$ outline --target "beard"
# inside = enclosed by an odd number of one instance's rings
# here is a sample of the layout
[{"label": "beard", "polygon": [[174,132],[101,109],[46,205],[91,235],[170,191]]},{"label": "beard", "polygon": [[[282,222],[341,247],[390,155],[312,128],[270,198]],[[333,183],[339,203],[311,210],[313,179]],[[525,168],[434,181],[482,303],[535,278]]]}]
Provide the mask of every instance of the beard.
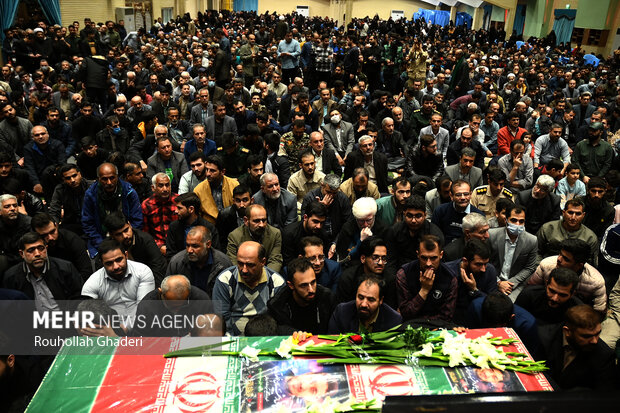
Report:
[{"label": "beard", "polygon": [[275,200],[279,199],[280,195],[281,195],[281,191],[278,191],[278,192],[274,194],[275,193],[267,193],[265,194],[267,198],[271,200]]}]

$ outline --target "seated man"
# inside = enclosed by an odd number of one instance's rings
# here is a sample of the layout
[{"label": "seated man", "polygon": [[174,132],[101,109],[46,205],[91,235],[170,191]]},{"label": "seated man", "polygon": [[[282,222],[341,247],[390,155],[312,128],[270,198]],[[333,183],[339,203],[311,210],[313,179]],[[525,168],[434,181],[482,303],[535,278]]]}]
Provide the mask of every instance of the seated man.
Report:
[{"label": "seated man", "polygon": [[308,260],[312,266],[315,273],[318,284],[330,289],[334,292],[336,292],[342,271],[340,263],[332,259],[326,258],[324,250],[324,242],[318,236],[308,236],[301,239],[300,244],[301,244],[302,252],[299,256]]},{"label": "seated man", "polygon": [[370,197],[376,200],[381,196],[377,186],[374,183],[370,182],[368,170],[360,167],[353,170],[352,176],[340,184],[340,191],[347,196],[351,204],[351,205],[358,200],[365,197]]},{"label": "seated man", "polygon": [[243,218],[246,213],[246,208],[253,203],[252,193],[248,187],[242,184],[240,184],[233,189],[233,201],[232,205],[219,212],[215,226],[220,239],[215,245],[219,245],[218,249],[222,251],[227,251],[228,235],[233,231],[244,223]]},{"label": "seated man", "polygon": [[265,173],[260,177],[261,186],[261,190],[253,195],[254,203],[265,207],[269,224],[278,229],[282,229],[293,222],[297,221],[297,206],[296,197],[291,193],[285,189],[281,189],[278,176],[273,173]]},{"label": "seated man", "polygon": [[564,325],[551,327],[540,332],[540,337],[545,355],[546,364],[549,370],[546,374],[563,390],[586,388],[594,390],[613,390],[616,370],[614,353],[608,347],[599,337],[601,330],[600,314],[587,305],[580,305],[571,308],[566,312]]},{"label": "seated man", "polygon": [[165,173],[170,179],[173,192],[178,193],[180,178],[189,170],[183,154],[179,152],[173,151],[172,146],[171,139],[167,134],[167,128],[159,124],[155,129],[156,136],[161,132],[163,136],[157,136],[156,153],[147,159],[147,178],[152,179],[157,173]]},{"label": "seated man", "polygon": [[[160,287],[148,293],[137,306],[136,317],[143,322],[135,324],[131,332],[131,336],[160,337],[182,337],[193,333],[196,324],[208,324],[189,321],[203,315],[207,321],[212,323],[211,327],[215,327],[217,317],[213,312],[213,306],[208,295],[203,291],[191,284],[189,279],[183,275],[171,275],[163,279]],[[170,323],[162,323],[163,319],[175,320]]]},{"label": "seated man", "polygon": [[329,323],[329,333],[332,334],[356,332],[378,332],[387,330],[402,323],[402,318],[400,314],[383,302],[384,296],[384,281],[378,278],[374,275],[366,275],[360,280],[356,293],[355,300],[339,304],[334,311]]},{"label": "seated man", "polygon": [[32,129],[32,140],[25,145],[23,149],[24,154],[23,161],[24,167],[28,173],[32,183],[34,183],[33,192],[39,195],[44,195],[47,199],[51,199],[56,183],[54,178],[55,172],[55,168],[65,163],[67,159],[64,145],[59,141],[55,139],[50,139],[47,129],[43,126],[34,126]]},{"label": "seated man", "polygon": [[232,190],[238,185],[238,181],[225,175],[226,172],[224,168],[223,160],[217,155],[212,155],[207,157],[205,162],[206,174],[206,180],[195,187],[194,191],[200,198],[204,218],[211,223],[215,223],[220,211],[232,204]]},{"label": "seated man", "polygon": [[563,322],[566,310],[582,303],[574,294],[579,282],[579,275],[575,272],[567,268],[558,267],[551,272],[545,285],[531,285],[526,287],[519,295],[515,303],[523,308],[535,317],[539,325],[556,324]]},{"label": "seated man", "polygon": [[61,259],[48,257],[45,242],[37,232],[28,232],[20,238],[17,246],[22,261],[7,270],[4,275],[2,283],[3,288],[20,291],[34,301],[35,307],[38,311],[65,310],[61,305],[67,305],[69,300],[76,300],[80,298],[82,285],[82,279],[76,268],[69,262]]},{"label": "seated man", "polygon": [[513,302],[525,286],[527,280],[536,268],[537,258],[537,242],[536,237],[525,231],[526,212],[523,207],[512,205],[506,209],[507,227],[489,229],[489,244],[492,251],[491,262],[498,272],[498,287],[499,291],[509,296]]},{"label": "seated man", "polygon": [[532,234],[536,234],[544,223],[558,219],[560,214],[560,198],[552,192],[555,187],[555,181],[550,175],[541,175],[532,189],[520,191],[515,198],[515,203],[524,207],[527,211],[526,230]]},{"label": "seated man", "polygon": [[425,201],[421,196],[415,195],[407,199],[404,209],[403,221],[399,222],[388,228],[385,234],[385,238],[387,242],[389,263],[388,266],[394,273],[404,265],[418,258],[412,246],[418,244],[421,237],[429,234],[437,236],[440,240],[442,245],[444,245],[444,237],[442,232],[435,224],[430,222],[425,219]]},{"label": "seated man", "polygon": [[608,227],[614,223],[615,211],[614,207],[608,202],[606,197],[608,184],[605,178],[595,176],[590,179],[587,184],[587,194],[582,199],[585,205],[585,217],[583,224],[594,232],[600,241]]},{"label": "seated man", "polygon": [[425,134],[420,137],[420,144],[410,149],[406,157],[405,170],[405,175],[408,177],[427,176],[436,179],[444,172],[444,163],[443,154],[438,151],[438,142],[431,134]]},{"label": "seated man", "polygon": [[122,178],[131,185],[138,195],[140,203],[141,203],[152,195],[152,181],[146,178],[142,167],[139,160],[133,158],[125,161],[123,169],[123,174]]},{"label": "seated man", "polygon": [[168,175],[160,171],[152,177],[152,183],[153,195],[147,199],[142,204],[142,211],[144,219],[143,231],[152,235],[162,254],[166,256],[166,237],[171,223],[178,218],[176,211],[176,201],[177,194],[171,192],[171,181]]},{"label": "seated man", "polygon": [[92,274],[92,265],[87,252],[86,243],[79,236],[68,230],[60,228],[57,222],[47,213],[42,212],[37,214],[32,218],[31,223],[33,230],[39,234],[46,243],[48,256],[61,259],[71,262],[76,268],[84,281]]},{"label": "seated man", "polygon": [[331,242],[335,240],[342,227],[351,217],[351,204],[346,195],[339,190],[341,183],[341,177],[335,174],[329,174],[325,176],[320,187],[308,193],[304,198],[301,209],[301,214],[303,215],[309,204],[314,201],[318,201],[327,207],[328,213],[324,228]]},{"label": "seated man", "polygon": [[498,166],[504,173],[507,178],[507,187],[519,190],[524,190],[528,189],[532,186],[534,170],[531,157],[527,154],[524,154],[525,150],[525,146],[522,140],[516,139],[510,142],[510,153],[506,154],[499,158],[498,162]]},{"label": "seated man", "polygon": [[218,275],[227,268],[232,266],[232,262],[224,253],[212,248],[212,235],[209,229],[204,226],[197,225],[192,227],[189,230],[185,239],[185,245],[184,249],[175,254],[171,259],[166,271],[166,275],[183,274],[190,280],[192,285],[211,295]]},{"label": "seated man", "polygon": [[375,140],[371,135],[363,135],[358,140],[358,148],[352,151],[347,157],[344,172],[344,179],[352,178],[355,170],[362,168],[366,171],[370,182],[375,185],[380,192],[388,193],[388,161],[386,155],[375,150],[376,145]]},{"label": "seated man", "polygon": [[183,174],[180,179],[178,193],[182,194],[195,191],[193,190],[207,178],[206,171],[206,163],[207,155],[198,151],[191,154],[189,158],[189,164],[190,170]]},{"label": "seated man", "polygon": [[[116,212],[106,217],[104,224],[108,231],[109,238],[113,239],[122,244],[127,253],[127,258],[133,261],[146,265],[152,270],[155,284],[161,283],[165,275],[167,263],[155,241],[149,233],[139,230],[135,230],[125,216],[120,212]],[[100,262],[96,262],[97,266],[101,266]]]},{"label": "seated man", "polygon": [[463,180],[469,183],[471,188],[476,188],[482,185],[482,170],[479,168],[474,166],[474,162],[476,154],[473,149],[467,147],[462,149],[459,162],[457,164],[451,165],[445,168],[445,174],[449,176],[453,182],[459,180]]},{"label": "seated man", "polygon": [[245,209],[244,224],[232,231],[228,237],[227,254],[231,261],[236,264],[239,246],[246,241],[254,241],[260,243],[265,252],[267,258],[265,265],[275,272],[281,271],[282,267],[282,259],[281,248],[282,240],[280,230],[272,226],[267,223],[267,211],[262,205],[252,204]]},{"label": "seated man", "polygon": [[287,190],[292,194],[296,196],[298,207],[300,207],[306,194],[311,191],[319,187],[325,175],[316,168],[315,158],[310,149],[307,149],[300,153],[300,161],[299,165],[300,169],[296,172],[292,174],[289,180]]},{"label": "seated man", "polygon": [[326,334],[328,330],[328,324],[336,303],[333,293],[327,288],[318,284],[315,272],[310,262],[303,258],[294,258],[287,267],[288,276],[286,287],[282,287],[276,295],[269,300],[267,304],[269,312],[278,323],[278,334],[291,334],[296,331],[307,331],[316,334]]},{"label": "seated man", "polygon": [[442,204],[451,202],[451,193],[452,181],[450,177],[445,174],[434,180],[435,188],[432,189],[426,192],[425,196],[426,212],[426,219],[431,222],[432,216],[437,207]]},{"label": "seated man", "polygon": [[60,228],[69,230],[79,235],[83,234],[81,221],[82,207],[86,191],[91,183],[85,179],[76,165],[70,164],[66,164],[59,168],[58,174],[62,177],[62,183],[58,184],[54,190],[49,208],[49,212],[56,222],[60,222]]},{"label": "seated man", "polygon": [[463,236],[455,239],[444,247],[444,261],[448,262],[460,259],[463,255],[465,244],[471,240],[476,239],[486,242],[489,238],[489,229],[490,227],[485,217],[476,213],[470,213],[465,216],[462,222]]},{"label": "seated man", "polygon": [[226,331],[234,335],[239,335],[245,330],[245,326],[251,317],[267,312],[267,302],[283,288],[285,283],[284,279],[277,273],[265,266],[267,253],[264,247],[257,242],[247,241],[240,244],[235,257],[236,265],[227,269],[218,276],[214,286],[212,299],[221,305],[221,313],[226,325]]},{"label": "seated man", "polygon": [[385,304],[389,305],[392,309],[397,309],[396,279],[395,272],[387,268],[388,258],[388,252],[386,244],[382,239],[374,236],[366,239],[360,244],[360,262],[350,266],[344,270],[338,284],[337,297],[337,302],[347,302],[355,299],[358,285],[363,278],[371,275],[381,279],[384,283],[384,298]]},{"label": "seated man", "polygon": [[329,256],[329,250],[332,257],[335,252],[335,244],[331,245],[325,232],[323,226],[327,218],[327,210],[324,205],[315,200],[313,203],[309,204],[305,211],[301,221],[291,223],[281,230],[282,240],[282,256],[285,263],[299,256],[302,252],[300,241],[303,237],[310,236],[316,236],[322,239],[323,245],[328,247],[328,250],[323,252]]},{"label": "seated man", "polygon": [[579,281],[574,294],[585,303],[593,306],[594,310],[604,313],[607,307],[607,297],[605,285],[605,280],[599,271],[594,267],[586,262],[590,254],[590,249],[587,243],[579,239],[569,239],[562,240],[560,247],[559,255],[550,256],[542,260],[528,281],[528,285],[547,285],[551,272],[557,268],[566,268],[575,271],[579,276]]},{"label": "seated man", "polygon": [[135,316],[138,303],[150,292],[155,288],[153,273],[148,266],[128,259],[124,246],[115,240],[108,239],[101,242],[97,252],[104,266],[92,274],[82,288],[82,295],[90,298],[101,299],[120,315],[125,316]]},{"label": "seated man", "polygon": [[558,255],[561,249],[561,243],[567,239],[579,239],[587,243],[589,253],[588,262],[596,267],[598,262],[599,248],[598,240],[595,234],[582,223],[585,216],[585,210],[583,201],[577,198],[567,202],[562,213],[562,219],[553,221],[547,222],[542,226],[536,235],[538,239],[538,251],[539,261],[547,257],[554,255]]},{"label": "seated man", "polygon": [[404,207],[408,199],[411,195],[412,186],[410,181],[403,177],[401,177],[393,181],[392,188],[393,195],[384,196],[377,201],[377,217],[388,225],[392,225],[403,220]]},{"label": "seated man", "polygon": [[356,261],[359,256],[358,247],[363,240],[371,236],[383,237],[388,227],[383,222],[376,219],[376,212],[377,208],[375,200],[369,197],[365,197],[357,200],[353,205],[352,209],[353,219],[349,219],[343,226],[337,238],[336,250],[339,261],[346,260],[348,256],[352,259]]},{"label": "seated man", "polygon": [[458,289],[458,282],[457,275],[442,262],[443,252],[440,239],[432,235],[424,235],[418,242],[418,259],[405,265],[398,270],[396,282],[399,306],[399,311],[405,321],[422,318],[427,319],[438,319],[447,322],[451,322],[455,312]]},{"label": "seated man", "polygon": [[239,177],[238,180],[239,184],[249,188],[252,195],[260,190],[260,178],[265,172],[263,155],[258,154],[253,154],[248,156],[247,163],[247,172]]},{"label": "seated man", "polygon": [[512,328],[516,332],[529,352],[535,360],[541,360],[540,348],[541,344],[538,334],[538,326],[534,317],[527,311],[512,302],[509,297],[499,291],[495,291],[487,295],[479,297],[473,300],[469,306],[465,315],[465,327],[475,329],[505,327]]},{"label": "seated man", "polygon": [[458,180],[453,182],[450,193],[452,202],[443,204],[437,207],[433,214],[431,221],[434,224],[443,232],[446,243],[450,243],[454,239],[461,236],[462,232],[462,221],[465,216],[470,213],[478,213],[484,216],[484,213],[470,204],[471,194],[471,187],[468,182],[462,180]]},{"label": "seated man", "polygon": [[602,326],[601,338],[610,348],[615,349],[617,348],[617,343],[620,338],[620,308],[619,304],[620,292],[620,277],[609,293],[610,300],[609,303],[609,313],[607,318],[603,321]]},{"label": "seated man", "polygon": [[488,175],[488,185],[482,186],[475,189],[471,197],[471,204],[480,210],[485,213],[487,219],[492,219],[495,215],[496,210],[495,205],[499,199],[509,199],[511,202],[513,198],[513,193],[509,190],[505,188],[506,176],[502,170],[498,168],[489,168]]},{"label": "seated man", "polygon": [[82,224],[84,232],[88,239],[88,247],[91,258],[95,256],[99,245],[106,234],[102,225],[105,217],[113,212],[120,211],[129,219],[133,228],[142,229],[143,223],[142,211],[137,193],[127,182],[119,179],[117,166],[110,163],[105,163],[99,166],[97,183],[90,186],[85,195],[82,211]]},{"label": "seated man", "polygon": [[200,214],[200,200],[196,194],[192,192],[177,196],[175,200],[177,220],[171,222],[166,235],[166,257],[169,259],[177,253],[185,248],[185,238],[189,230],[195,226],[203,226],[209,229],[212,237],[212,244],[214,248],[223,251],[220,245],[220,239],[219,234],[215,226],[203,218]]},{"label": "seated man", "polygon": [[21,261],[17,246],[20,238],[31,230],[31,218],[27,215],[18,212],[18,206],[17,199],[14,195],[4,194],[0,196],[0,274],[10,267]]}]

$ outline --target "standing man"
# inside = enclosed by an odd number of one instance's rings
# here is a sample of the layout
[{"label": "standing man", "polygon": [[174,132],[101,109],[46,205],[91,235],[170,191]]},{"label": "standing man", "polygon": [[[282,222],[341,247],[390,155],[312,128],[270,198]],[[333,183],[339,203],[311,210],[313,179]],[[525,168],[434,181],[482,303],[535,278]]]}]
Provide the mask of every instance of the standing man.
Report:
[{"label": "standing man", "polygon": [[583,181],[587,184],[591,177],[598,176],[603,177],[609,172],[614,155],[612,147],[606,140],[602,139],[604,126],[601,122],[595,122],[590,124],[589,129],[589,135],[587,140],[580,141],[575,147],[573,154],[573,162],[580,166],[583,177]]},{"label": "standing man", "polygon": [[213,291],[213,300],[220,303],[222,316],[226,323],[227,331],[234,335],[242,334],[249,319],[254,316],[267,312],[267,302],[273,297],[284,287],[285,281],[278,273],[265,266],[266,262],[266,249],[260,244],[253,241],[247,241],[240,244],[236,256],[236,265],[221,273],[216,280]]},{"label": "standing man", "polygon": [[282,81],[287,85],[292,83],[293,79],[299,75],[299,57],[301,53],[301,49],[298,41],[293,38],[293,33],[289,30],[278,45],[277,51],[277,55],[280,60],[282,69]]}]

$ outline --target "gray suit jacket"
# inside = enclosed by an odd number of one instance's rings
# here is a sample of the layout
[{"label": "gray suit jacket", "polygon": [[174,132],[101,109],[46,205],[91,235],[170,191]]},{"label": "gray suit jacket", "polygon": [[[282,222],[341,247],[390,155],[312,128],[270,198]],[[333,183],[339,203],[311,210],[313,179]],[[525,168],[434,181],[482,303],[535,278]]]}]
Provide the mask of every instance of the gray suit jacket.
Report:
[{"label": "gray suit jacket", "polygon": [[281,194],[277,201],[275,211],[267,205],[267,200],[262,191],[259,191],[253,195],[254,203],[262,205],[266,208],[268,213],[267,216],[269,224],[281,230],[286,226],[296,221],[297,221],[297,197],[285,189],[281,189]]},{"label": "gray suit jacket", "polygon": [[[337,153],[342,153],[344,150],[344,155],[348,154],[354,149],[355,140],[353,126],[351,123],[345,121],[341,121],[341,141],[338,143],[337,136],[337,129],[331,122],[325,124],[322,128],[324,135],[326,146]],[[339,143],[342,142],[342,145]]]},{"label": "gray suit jacket", "polygon": [[[471,186],[471,190],[483,185],[482,175],[482,171],[480,168],[473,166],[470,171],[469,178],[469,182]],[[445,173],[454,181],[459,179],[459,163],[445,167]]]},{"label": "gray suit jacket", "polygon": [[[78,110],[77,106],[71,97],[75,94],[74,93],[69,91],[68,93],[68,97],[70,102],[71,113],[64,114],[67,116],[70,117]],[[53,92],[51,96],[52,98],[53,105],[58,108],[60,108],[61,102],[61,96],[59,91],[55,92]]]},{"label": "gray suit jacket", "polygon": [[[509,296],[513,302],[524,287],[527,280],[535,270],[537,266],[537,253],[538,241],[535,236],[527,232],[523,232],[518,239],[516,248],[513,257],[510,269],[508,281],[513,283],[513,291]],[[492,250],[490,261],[498,271],[498,277],[501,272],[504,263],[506,228],[493,228],[489,230],[490,237],[488,242]]]},{"label": "gray suit jacket", "polygon": [[[222,146],[221,136],[215,136],[215,116],[209,116],[206,121],[205,128],[206,135],[208,139],[215,141],[218,148]],[[237,138],[238,136],[237,126],[235,120],[231,117],[226,115],[224,119],[223,126],[223,132],[232,132]]]},{"label": "gray suit jacket", "polygon": [[190,121],[190,125],[199,124],[204,124],[206,120],[209,117],[213,116],[213,106],[211,102],[208,103],[207,112],[205,117],[203,120],[202,109],[202,105],[199,104],[195,105],[191,108]]},{"label": "gray suit jacket", "polygon": [[[173,176],[171,183],[172,192],[178,193],[180,179],[184,173],[188,172],[188,168],[183,153],[173,151],[171,159],[170,159]],[[147,177],[150,181],[155,174],[161,172],[165,173],[165,165],[158,153],[156,153],[147,159]]]}]

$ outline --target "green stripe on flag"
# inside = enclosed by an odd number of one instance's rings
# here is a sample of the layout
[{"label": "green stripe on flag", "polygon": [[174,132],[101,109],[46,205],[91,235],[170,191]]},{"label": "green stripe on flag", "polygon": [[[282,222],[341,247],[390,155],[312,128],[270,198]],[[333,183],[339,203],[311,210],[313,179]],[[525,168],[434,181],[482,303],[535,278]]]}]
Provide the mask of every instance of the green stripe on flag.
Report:
[{"label": "green stripe on flag", "polygon": [[70,346],[63,346],[53,363],[27,409],[26,413],[51,412],[66,412],[77,413],[90,411],[113,357],[116,346],[96,346],[78,348]]}]

